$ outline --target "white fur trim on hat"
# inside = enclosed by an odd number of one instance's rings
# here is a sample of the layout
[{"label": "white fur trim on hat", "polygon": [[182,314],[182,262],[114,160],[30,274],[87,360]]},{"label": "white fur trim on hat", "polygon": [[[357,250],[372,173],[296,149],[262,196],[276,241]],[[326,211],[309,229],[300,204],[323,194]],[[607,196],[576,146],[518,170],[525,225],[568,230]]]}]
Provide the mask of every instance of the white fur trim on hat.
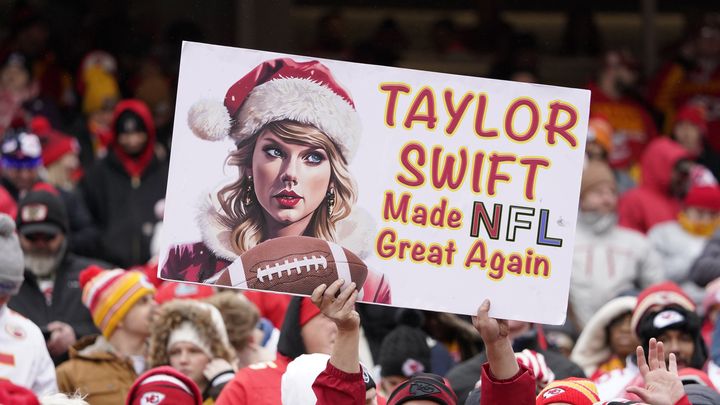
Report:
[{"label": "white fur trim on hat", "polygon": [[351,161],[357,149],[361,132],[361,125],[357,112],[349,102],[326,86],[310,79],[300,78],[282,78],[269,81],[258,86],[252,90],[240,109],[237,119],[238,129],[230,135],[238,142],[248,138],[256,133],[269,123],[287,119],[314,126],[324,133],[335,143],[346,160]]},{"label": "white fur trim on hat", "polygon": [[228,136],[231,126],[231,118],[226,107],[220,102],[212,100],[200,100],[192,105],[188,113],[188,125],[195,135],[202,139],[212,141],[219,141],[224,139]]},{"label": "white fur trim on hat", "polygon": [[167,344],[167,351],[169,352],[176,343],[184,342],[185,343],[191,343],[199,348],[211,359],[214,357],[211,350],[209,343],[200,337],[200,335],[194,325],[190,321],[185,321],[171,332]]}]

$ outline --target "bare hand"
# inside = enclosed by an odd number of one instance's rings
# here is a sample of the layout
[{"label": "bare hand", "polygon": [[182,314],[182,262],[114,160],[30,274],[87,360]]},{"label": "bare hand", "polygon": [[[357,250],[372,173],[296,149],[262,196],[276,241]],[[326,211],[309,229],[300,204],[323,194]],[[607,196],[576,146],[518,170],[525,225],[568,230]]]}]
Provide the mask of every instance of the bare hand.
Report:
[{"label": "bare hand", "polygon": [[678,375],[676,357],[672,352],[669,356],[668,365],[666,368],[664,356],[664,348],[662,342],[657,342],[655,338],[650,338],[649,345],[648,361],[646,362],[644,351],[641,346],[637,346],[637,361],[640,372],[645,381],[645,387],[632,386],[627,388],[627,391],[636,395],[646,402],[652,405],[673,405],[682,398],[685,394],[682,383]]},{"label": "bare hand", "polygon": [[501,320],[489,317],[488,313],[490,308],[490,300],[485,299],[478,309],[477,316],[472,318],[473,324],[480,334],[485,345],[490,345],[508,339],[509,330],[507,320]]},{"label": "bare hand", "polygon": [[59,321],[55,321],[48,324],[48,329],[51,333],[50,338],[47,343],[48,350],[52,356],[58,356],[67,352],[70,346],[76,343],[76,335],[74,329],[69,324]]},{"label": "bare hand", "polygon": [[319,286],[312,292],[311,301],[320,309],[321,313],[328,317],[337,325],[338,329],[347,331],[359,329],[360,321],[359,313],[354,308],[358,293],[354,281],[338,295],[337,294],[345,280],[339,279],[332,283],[329,287],[325,284]]}]

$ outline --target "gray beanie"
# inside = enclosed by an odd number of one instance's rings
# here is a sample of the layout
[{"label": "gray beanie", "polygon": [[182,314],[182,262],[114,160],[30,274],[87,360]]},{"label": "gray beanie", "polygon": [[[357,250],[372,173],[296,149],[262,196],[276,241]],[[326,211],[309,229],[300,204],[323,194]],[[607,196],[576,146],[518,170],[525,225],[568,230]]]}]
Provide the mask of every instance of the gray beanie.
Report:
[{"label": "gray beanie", "polygon": [[5,214],[0,214],[0,296],[15,295],[19,290],[24,280],[24,257],[17,237],[15,233],[15,223],[11,217]]},{"label": "gray beanie", "polygon": [[684,386],[685,391],[691,404],[696,405],[716,405],[720,404],[720,394],[712,388],[704,385],[698,384],[689,384]]}]

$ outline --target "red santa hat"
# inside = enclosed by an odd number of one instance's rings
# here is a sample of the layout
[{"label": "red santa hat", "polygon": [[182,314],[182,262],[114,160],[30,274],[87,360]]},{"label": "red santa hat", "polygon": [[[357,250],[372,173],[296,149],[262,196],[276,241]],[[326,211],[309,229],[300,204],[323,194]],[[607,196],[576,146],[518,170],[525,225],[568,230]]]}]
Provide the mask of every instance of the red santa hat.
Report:
[{"label": "red santa hat", "polygon": [[193,105],[188,114],[188,125],[195,134],[202,139],[216,141],[231,137],[237,144],[251,137],[269,123],[282,120],[290,120],[314,126],[330,138],[338,148],[346,160],[350,161],[358,146],[361,130],[360,121],[349,93],[336,81],[327,67],[317,61],[300,62],[287,58],[280,58],[263,62],[239,80],[228,89],[223,104],[210,100],[202,100]]}]

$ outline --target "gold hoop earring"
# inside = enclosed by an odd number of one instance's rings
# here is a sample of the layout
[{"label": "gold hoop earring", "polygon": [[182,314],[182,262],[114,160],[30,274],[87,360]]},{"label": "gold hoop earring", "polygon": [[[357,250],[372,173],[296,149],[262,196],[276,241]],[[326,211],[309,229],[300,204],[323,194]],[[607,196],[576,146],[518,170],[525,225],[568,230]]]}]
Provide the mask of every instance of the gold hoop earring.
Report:
[{"label": "gold hoop earring", "polygon": [[244,187],[245,187],[243,202],[243,206],[247,207],[251,206],[253,204],[254,190],[253,180],[252,176],[247,176],[245,180],[246,183]]},{"label": "gold hoop earring", "polygon": [[336,201],[335,197],[336,197],[335,191],[334,188],[330,188],[326,195],[327,200],[328,214],[330,216],[332,215]]}]

